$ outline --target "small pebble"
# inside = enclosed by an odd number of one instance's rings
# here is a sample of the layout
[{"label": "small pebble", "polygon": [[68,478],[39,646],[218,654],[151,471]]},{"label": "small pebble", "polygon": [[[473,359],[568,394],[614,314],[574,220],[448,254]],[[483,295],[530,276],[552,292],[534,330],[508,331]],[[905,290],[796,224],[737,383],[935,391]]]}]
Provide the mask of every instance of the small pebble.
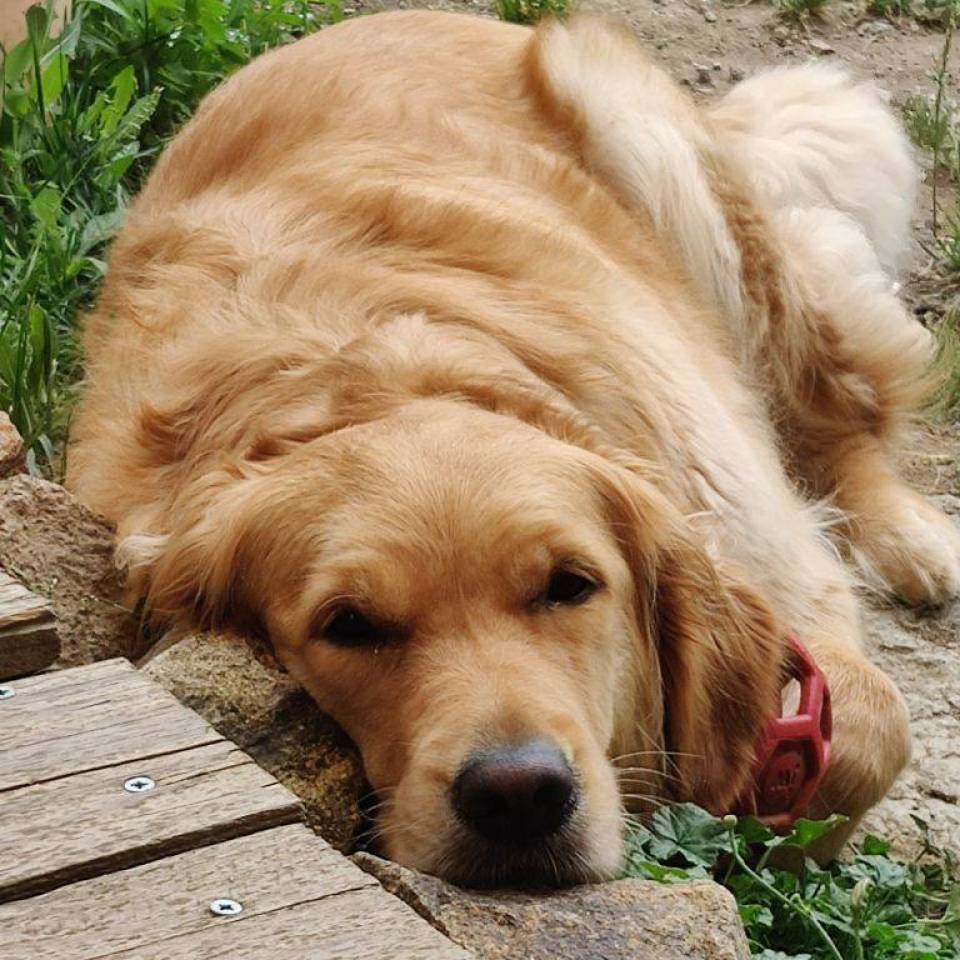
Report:
[{"label": "small pebble", "polygon": [[712,86],[713,82],[712,73],[710,67],[703,65],[694,63],[693,65],[696,73],[696,83],[703,85]]},{"label": "small pebble", "polygon": [[728,72],[728,78],[731,83],[736,83],[741,81],[744,79],[745,75],[744,71],[740,68],[731,66]]},{"label": "small pebble", "polygon": [[711,10],[707,10],[704,14],[704,19],[709,23],[714,23],[718,20],[716,13]]},{"label": "small pebble", "polygon": [[869,36],[878,37],[893,32],[894,28],[892,24],[885,20],[871,20],[862,24],[857,31],[860,36]]}]

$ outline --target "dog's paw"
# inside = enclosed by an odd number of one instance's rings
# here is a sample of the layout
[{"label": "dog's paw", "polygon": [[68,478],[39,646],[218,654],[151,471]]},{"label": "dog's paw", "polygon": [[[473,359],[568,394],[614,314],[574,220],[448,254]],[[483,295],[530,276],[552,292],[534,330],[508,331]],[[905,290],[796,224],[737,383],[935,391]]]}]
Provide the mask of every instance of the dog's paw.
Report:
[{"label": "dog's paw", "polygon": [[960,531],[951,519],[920,496],[910,491],[883,516],[872,517],[867,521],[858,523],[854,543],[854,556],[870,585],[895,594],[913,606],[942,606],[960,595]]}]

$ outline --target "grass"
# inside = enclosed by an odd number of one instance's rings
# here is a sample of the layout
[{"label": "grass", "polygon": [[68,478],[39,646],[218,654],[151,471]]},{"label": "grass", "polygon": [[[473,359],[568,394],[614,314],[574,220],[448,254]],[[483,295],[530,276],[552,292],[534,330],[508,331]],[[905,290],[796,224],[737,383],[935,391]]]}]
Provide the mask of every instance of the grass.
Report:
[{"label": "grass", "polygon": [[547,16],[564,17],[568,12],[569,0],[495,0],[495,9],[498,16],[501,20],[513,23],[528,24],[534,23]]},{"label": "grass", "polygon": [[122,222],[125,208],[167,137],[191,114],[200,98],[225,76],[265,50],[340,17],[339,0],[75,0],[71,19],[57,36],[52,35],[48,8],[38,5],[27,11],[27,38],[11,50],[0,50],[0,409],[8,411],[27,442],[32,470],[58,473],[58,453],[67,427],[73,388],[80,372],[75,340],[76,316],[90,303],[103,273],[102,248]]},{"label": "grass", "polygon": [[[925,838],[921,854],[907,863],[889,856],[889,843],[869,834],[843,861],[823,869],[804,855],[811,844],[845,819],[840,816],[817,822],[800,820],[786,836],[776,836],[753,818],[715,818],[690,803],[659,809],[648,826],[635,825],[627,843],[627,875],[675,884],[712,876],[734,893],[754,957],[770,960],[952,960],[960,959],[960,885],[955,857],[929,842],[925,824],[914,817]],[[795,870],[773,865],[786,860],[785,852],[798,864]]]},{"label": "grass", "polygon": [[[866,0],[865,11],[873,16],[894,20],[904,17],[911,17],[921,23],[934,27],[945,27],[957,5],[957,0]],[[809,19],[823,17],[831,0],[773,0],[784,18],[803,22]]]},{"label": "grass", "polygon": [[815,19],[822,16],[830,0],[774,0],[781,15],[786,19],[803,22],[811,18]]},{"label": "grass", "polygon": [[956,296],[960,288],[960,151],[960,106],[956,99],[956,80],[951,71],[957,23],[960,18],[960,2],[953,0],[944,28],[944,40],[931,75],[932,90],[929,94],[909,97],[904,106],[905,127],[916,145],[928,154],[931,166],[931,220],[932,242],[927,250],[942,279],[942,286],[947,298],[942,318],[933,326],[939,347],[942,383],[938,398],[939,411],[949,419],[960,417],[960,297]]}]

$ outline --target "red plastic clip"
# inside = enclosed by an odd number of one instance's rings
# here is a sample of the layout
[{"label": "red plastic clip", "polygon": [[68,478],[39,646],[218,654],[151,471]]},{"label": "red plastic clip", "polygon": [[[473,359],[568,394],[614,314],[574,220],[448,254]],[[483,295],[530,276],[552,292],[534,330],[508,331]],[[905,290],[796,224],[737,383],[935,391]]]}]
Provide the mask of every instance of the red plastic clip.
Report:
[{"label": "red plastic clip", "polygon": [[736,812],[740,814],[753,814],[771,829],[788,829],[804,811],[823,777],[828,766],[832,733],[832,715],[829,689],[823,674],[810,654],[797,638],[789,636],[788,675],[800,684],[800,696],[796,714],[791,716],[779,716],[769,721],[757,746],[753,782],[738,801]]}]

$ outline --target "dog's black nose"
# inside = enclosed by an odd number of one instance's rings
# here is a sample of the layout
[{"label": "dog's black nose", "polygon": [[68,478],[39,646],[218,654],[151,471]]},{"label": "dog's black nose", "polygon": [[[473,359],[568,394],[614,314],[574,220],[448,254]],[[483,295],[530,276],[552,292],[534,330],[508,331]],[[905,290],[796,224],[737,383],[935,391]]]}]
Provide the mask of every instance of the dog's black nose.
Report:
[{"label": "dog's black nose", "polygon": [[474,754],[465,762],[452,786],[452,800],[458,816],[468,825],[488,840],[511,846],[522,846],[535,843],[557,832],[569,819],[576,805],[576,784],[574,774],[560,750],[552,744],[542,741],[534,741],[523,744],[490,749]]}]

